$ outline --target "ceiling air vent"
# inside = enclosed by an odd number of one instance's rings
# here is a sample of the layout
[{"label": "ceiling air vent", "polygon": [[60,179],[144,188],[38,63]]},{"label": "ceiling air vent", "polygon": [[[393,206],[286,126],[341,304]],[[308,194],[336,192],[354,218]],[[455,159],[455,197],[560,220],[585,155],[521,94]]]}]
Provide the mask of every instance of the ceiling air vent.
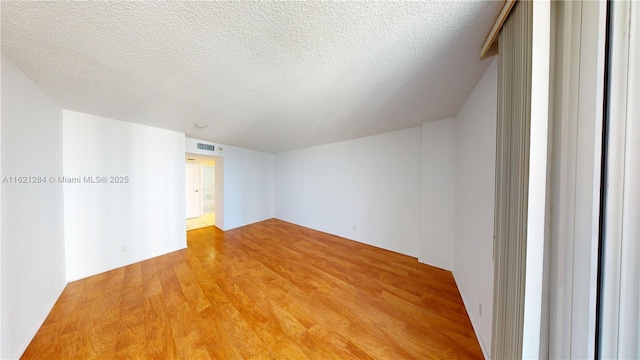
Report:
[{"label": "ceiling air vent", "polygon": [[213,145],[198,143],[197,144],[197,149],[212,151],[215,151],[215,146]]}]

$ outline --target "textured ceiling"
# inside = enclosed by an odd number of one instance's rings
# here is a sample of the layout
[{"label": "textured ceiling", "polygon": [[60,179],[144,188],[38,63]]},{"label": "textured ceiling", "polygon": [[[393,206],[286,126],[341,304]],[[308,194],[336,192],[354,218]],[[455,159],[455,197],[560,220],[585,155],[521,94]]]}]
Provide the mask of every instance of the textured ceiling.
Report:
[{"label": "textured ceiling", "polygon": [[[409,127],[455,115],[488,64],[478,58],[480,47],[502,5],[502,1],[354,2],[1,2],[1,50],[63,108],[175,130],[200,139],[271,152],[275,152],[376,134]],[[195,122],[208,124],[208,129],[200,130],[193,127]]]}]

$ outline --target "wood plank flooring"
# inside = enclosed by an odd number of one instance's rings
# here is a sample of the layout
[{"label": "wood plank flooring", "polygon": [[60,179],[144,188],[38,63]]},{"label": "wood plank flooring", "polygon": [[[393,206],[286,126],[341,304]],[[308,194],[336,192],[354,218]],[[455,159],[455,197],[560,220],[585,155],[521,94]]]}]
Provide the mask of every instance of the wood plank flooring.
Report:
[{"label": "wood plank flooring", "polygon": [[188,249],[183,250],[70,283],[23,355],[24,359],[96,359],[130,358],[191,359],[482,359],[482,354],[451,273],[419,263],[413,258],[273,219],[225,232],[212,227],[188,231]]}]

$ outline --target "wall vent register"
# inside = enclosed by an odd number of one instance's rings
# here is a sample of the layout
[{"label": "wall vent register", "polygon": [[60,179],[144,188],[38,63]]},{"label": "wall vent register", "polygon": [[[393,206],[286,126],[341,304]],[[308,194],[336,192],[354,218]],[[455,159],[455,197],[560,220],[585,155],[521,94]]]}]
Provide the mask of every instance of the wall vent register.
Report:
[{"label": "wall vent register", "polygon": [[215,146],[213,145],[207,144],[197,143],[197,149],[212,151],[212,152],[215,151]]}]

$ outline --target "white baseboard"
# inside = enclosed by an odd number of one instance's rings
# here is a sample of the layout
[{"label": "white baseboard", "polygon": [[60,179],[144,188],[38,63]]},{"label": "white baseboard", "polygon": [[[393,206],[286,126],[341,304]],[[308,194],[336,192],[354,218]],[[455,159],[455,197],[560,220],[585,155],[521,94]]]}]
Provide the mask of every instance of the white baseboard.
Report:
[{"label": "white baseboard", "polygon": [[[472,325],[474,332],[479,343],[485,359],[490,359],[490,357],[481,336],[478,331],[479,326],[475,325],[474,317],[471,315],[472,313],[471,309],[474,309],[469,304],[463,292],[460,287],[456,280],[456,286],[460,294],[468,316]],[[454,282],[455,280],[455,273],[454,275]]]}]

